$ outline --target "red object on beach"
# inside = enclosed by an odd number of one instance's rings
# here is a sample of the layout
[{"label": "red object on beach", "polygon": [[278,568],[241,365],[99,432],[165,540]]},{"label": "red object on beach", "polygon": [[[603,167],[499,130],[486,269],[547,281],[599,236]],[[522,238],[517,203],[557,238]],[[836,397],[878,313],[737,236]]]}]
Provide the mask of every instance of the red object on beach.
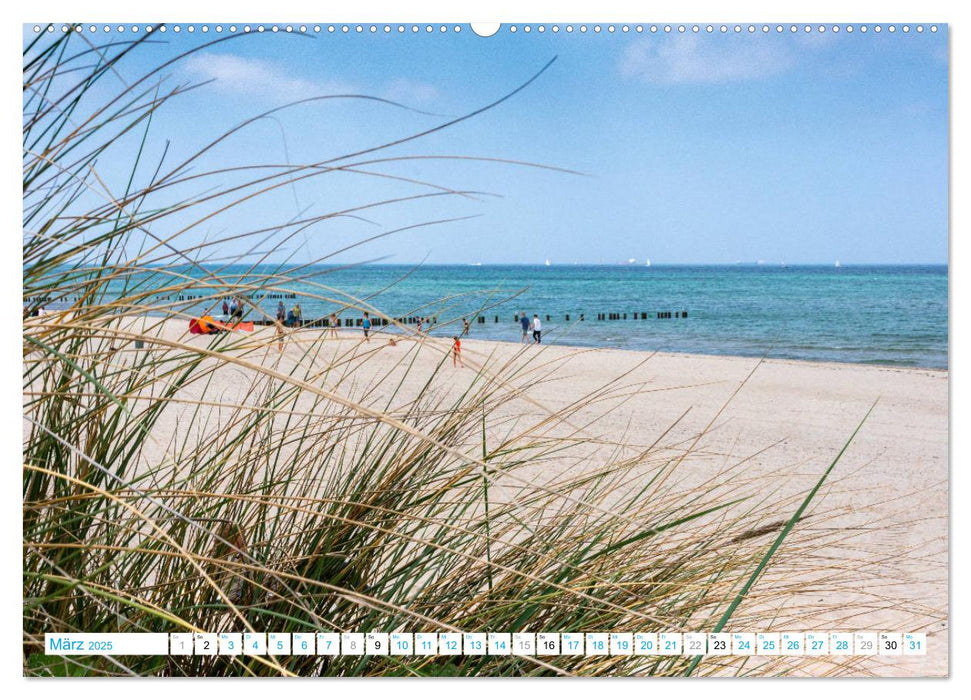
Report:
[{"label": "red object on beach", "polygon": [[254,322],[250,321],[246,322],[226,323],[214,320],[211,316],[205,316],[202,318],[191,318],[189,322],[189,332],[195,334],[208,334],[213,329],[218,329],[224,331],[231,331],[254,332]]},{"label": "red object on beach", "polygon": [[254,331],[254,322],[250,321],[248,322],[224,323],[217,321],[213,321],[212,325],[222,330],[230,331],[235,330],[235,331],[252,332]]}]

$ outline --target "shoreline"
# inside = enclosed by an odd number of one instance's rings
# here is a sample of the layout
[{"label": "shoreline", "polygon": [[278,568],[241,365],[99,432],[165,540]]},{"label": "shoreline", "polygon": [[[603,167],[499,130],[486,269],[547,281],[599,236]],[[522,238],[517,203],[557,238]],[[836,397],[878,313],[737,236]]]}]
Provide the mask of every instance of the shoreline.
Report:
[{"label": "shoreline", "polygon": [[[544,348],[550,347],[579,352],[609,352],[653,355],[671,357],[748,360],[761,360],[768,363],[791,363],[799,365],[831,366],[835,368],[870,368],[880,370],[885,370],[929,372],[947,375],[950,367],[937,367],[913,365],[903,365],[869,362],[844,362],[836,360],[815,360],[765,355],[766,356],[659,350],[589,345],[575,345],[552,342],[545,342],[540,345]],[[488,343],[506,347],[524,347],[522,343],[511,341],[469,335],[460,337],[464,345],[466,341]],[[363,337],[358,329],[353,333],[342,327],[339,331],[339,340],[352,340],[356,338],[363,342]],[[428,340],[450,344],[451,335],[435,335],[426,333],[422,336]],[[304,327],[287,330],[301,333],[315,331],[326,333],[328,329],[320,327]],[[395,339],[416,342],[413,334],[394,334]],[[272,324],[268,326],[257,326],[256,333],[273,328]],[[371,334],[373,339],[381,338],[382,330],[378,329]],[[535,344],[530,342],[526,346],[531,347]]]},{"label": "shoreline", "polygon": [[[829,367],[835,369],[845,368],[872,369],[881,371],[918,372],[949,376],[950,367],[890,364],[875,362],[858,362],[794,358],[771,355],[748,355],[647,349],[589,345],[576,345],[554,342],[544,342],[541,349],[554,348],[576,353],[599,352],[717,360],[755,361],[760,360],[768,364],[791,364],[795,366],[808,366]],[[148,314],[135,314],[122,317],[123,322],[142,320],[156,320],[164,328],[185,323],[182,334],[190,338],[199,337],[188,332],[188,320],[193,316],[177,317]],[[419,342],[413,328],[405,327],[409,333],[404,332],[385,334],[385,328],[391,328],[390,324],[372,331],[372,340],[385,344],[392,337],[399,342]],[[468,335],[460,337],[464,347],[467,342],[494,344],[500,347],[511,348],[532,347],[536,345],[531,341],[525,345],[519,342]],[[312,326],[308,325],[297,328],[286,328],[288,342],[292,342],[297,338],[296,333],[304,334],[317,333],[317,337],[328,342],[334,339],[321,337],[330,330],[322,326]],[[363,342],[363,335],[359,328],[341,327],[338,331],[338,340]],[[267,333],[270,337],[267,343],[275,342],[272,335],[273,322],[254,321],[253,338]],[[450,347],[451,336],[422,333],[422,339],[433,342],[441,341],[445,346]],[[27,317],[22,320],[24,325],[38,322],[41,317]],[[237,332],[237,337],[245,337],[247,332]],[[215,316],[218,321],[222,316]]]}]

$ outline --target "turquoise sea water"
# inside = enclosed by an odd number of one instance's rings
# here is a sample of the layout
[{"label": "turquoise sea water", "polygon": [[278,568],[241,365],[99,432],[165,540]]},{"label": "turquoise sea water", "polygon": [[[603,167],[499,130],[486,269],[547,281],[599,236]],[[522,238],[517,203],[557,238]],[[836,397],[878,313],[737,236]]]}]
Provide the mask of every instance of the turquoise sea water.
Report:
[{"label": "turquoise sea water", "polygon": [[[542,316],[544,343],[694,353],[739,355],[938,368],[948,367],[948,271],[946,266],[806,266],[750,265],[712,266],[565,266],[435,265],[421,266],[369,265],[350,268],[304,268],[296,274],[304,279],[291,286],[302,295],[284,302],[288,307],[300,300],[305,320],[324,316],[343,305],[317,300],[303,294],[336,296],[313,285],[331,287],[363,300],[391,317],[416,316],[439,317],[432,334],[450,335],[460,330],[463,315],[471,319],[471,336],[518,342],[522,332],[512,316],[520,310]],[[230,266],[219,271],[220,278],[234,283],[247,278],[244,267]],[[657,318],[658,311],[687,311],[687,318]],[[278,300],[266,298],[256,302],[272,315]],[[600,313],[622,315],[619,320],[596,320]],[[341,317],[359,318],[361,312],[345,308]],[[265,265],[252,272],[265,275],[278,270]]]}]

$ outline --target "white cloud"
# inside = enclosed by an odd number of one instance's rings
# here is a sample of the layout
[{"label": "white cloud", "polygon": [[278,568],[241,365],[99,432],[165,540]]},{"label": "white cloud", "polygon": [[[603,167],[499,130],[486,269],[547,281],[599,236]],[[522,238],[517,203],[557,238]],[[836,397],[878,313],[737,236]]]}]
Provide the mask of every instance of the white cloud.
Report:
[{"label": "white cloud", "polygon": [[754,36],[722,36],[705,37],[689,35],[661,39],[647,39],[629,46],[622,55],[620,70],[623,75],[656,84],[703,83],[724,83],[751,80],[779,74],[789,69],[794,63],[793,55],[785,46],[766,37]]},{"label": "white cloud", "polygon": [[384,98],[407,105],[411,105],[433,101],[439,97],[439,91],[435,86],[425,83],[415,81],[405,78],[397,78],[391,82],[385,92]]},{"label": "white cloud", "polygon": [[289,101],[329,94],[350,92],[349,88],[340,84],[309,80],[296,76],[285,67],[267,61],[228,54],[203,53],[188,57],[184,68],[197,80],[214,80],[214,86],[221,91],[242,94],[259,95],[283,101]]},{"label": "white cloud", "polygon": [[262,96],[282,102],[286,102],[329,94],[379,94],[384,98],[410,106],[432,102],[440,96],[439,90],[433,85],[401,77],[391,81],[380,93],[376,90],[359,88],[337,81],[311,80],[294,75],[293,71],[284,66],[268,61],[229,54],[204,53],[191,56],[185,61],[185,70],[196,80],[214,80],[213,86],[222,92]]}]

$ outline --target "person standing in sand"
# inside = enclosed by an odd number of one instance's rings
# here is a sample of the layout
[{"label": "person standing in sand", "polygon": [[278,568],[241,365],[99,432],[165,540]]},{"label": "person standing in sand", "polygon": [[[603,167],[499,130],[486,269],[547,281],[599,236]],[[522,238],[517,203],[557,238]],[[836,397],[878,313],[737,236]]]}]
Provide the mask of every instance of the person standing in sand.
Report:
[{"label": "person standing in sand", "polygon": [[423,332],[424,318],[419,316],[417,324],[417,330],[419,334]]},{"label": "person standing in sand", "polygon": [[223,299],[222,306],[222,312],[223,316],[228,318],[229,314],[229,307],[228,303],[226,299]]},{"label": "person standing in sand", "polygon": [[278,350],[281,354],[283,352],[284,340],[284,330],[283,321],[279,318],[277,318],[274,323],[275,327],[275,337],[277,341],[278,345]]},{"label": "person standing in sand", "polygon": [[295,325],[298,326],[302,324],[302,311],[300,307],[299,302],[293,306],[293,313]]},{"label": "person standing in sand", "polygon": [[520,322],[522,330],[522,344],[525,345],[527,344],[527,340],[530,327],[530,323],[524,311],[520,311]]},{"label": "person standing in sand", "polygon": [[284,305],[282,301],[278,301],[276,312],[276,319],[282,322],[286,318],[286,314]]},{"label": "person standing in sand", "polygon": [[338,319],[336,314],[332,313],[329,317],[329,321],[328,324],[329,328],[330,336],[334,338],[338,338],[339,336],[337,329],[338,325]]},{"label": "person standing in sand", "polygon": [[452,349],[453,361],[453,367],[459,367],[463,366],[461,358],[461,342],[458,336],[453,336],[453,345]]},{"label": "person standing in sand", "polygon": [[534,314],[532,325],[532,331],[533,339],[535,344],[540,344],[541,338],[542,325],[538,314]]},{"label": "person standing in sand", "polygon": [[370,332],[372,325],[372,323],[368,312],[364,312],[364,317],[362,325],[364,336],[365,342],[370,342],[369,337]]},{"label": "person standing in sand", "polygon": [[470,328],[469,325],[467,318],[463,318],[462,320],[463,328],[461,335],[466,337],[469,333]]}]

